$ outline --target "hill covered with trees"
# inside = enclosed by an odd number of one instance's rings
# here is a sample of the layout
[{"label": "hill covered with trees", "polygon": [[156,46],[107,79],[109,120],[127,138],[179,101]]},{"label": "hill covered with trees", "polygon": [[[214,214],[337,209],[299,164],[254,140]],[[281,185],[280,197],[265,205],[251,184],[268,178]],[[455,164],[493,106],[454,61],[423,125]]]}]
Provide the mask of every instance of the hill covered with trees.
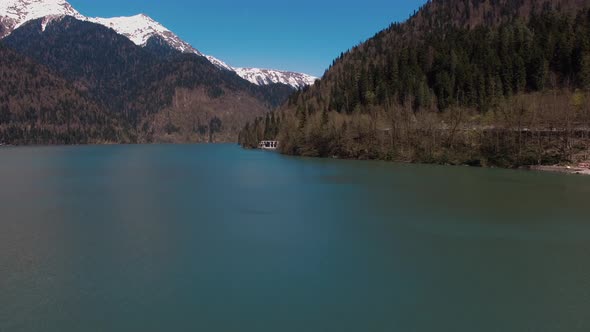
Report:
[{"label": "hill covered with trees", "polygon": [[[277,136],[284,153],[314,156],[333,156],[349,158],[371,158],[426,162],[479,164],[509,166],[579,160],[588,158],[588,131],[590,124],[590,1],[572,0],[550,1],[516,0],[434,0],[427,3],[405,23],[394,24],[339,57],[327,71],[320,82],[304,91],[292,95],[283,109]],[[265,121],[262,117],[240,135],[242,145],[251,146],[264,134]]]},{"label": "hill covered with trees", "polygon": [[[136,45],[127,38],[104,26],[67,17],[43,18],[27,22],[1,41],[29,63],[35,62],[46,71],[61,79],[59,84],[50,79],[43,83],[47,88],[55,83],[54,90],[61,91],[64,84],[92,106],[82,113],[79,108],[67,106],[58,109],[51,103],[42,106],[58,113],[64,109],[81,117],[98,112],[127,128],[129,134],[125,140],[118,140],[116,135],[110,138],[115,142],[205,142],[213,139],[217,141],[235,141],[240,128],[248,121],[271,110],[284,102],[293,91],[291,87],[279,84],[264,86],[257,86],[241,78],[234,72],[219,69],[204,57],[196,54],[184,54],[155,39],[151,40],[145,48]],[[2,126],[19,127],[23,130],[32,124],[22,119],[16,122],[12,116],[1,120]],[[49,90],[41,92],[18,85],[13,85],[15,92],[28,99],[28,94],[49,94]],[[80,136],[72,136],[71,143],[83,143],[95,140],[81,129]],[[4,138],[5,142],[16,144],[27,142],[7,134]],[[38,125],[46,123],[44,118],[34,119]],[[55,143],[41,138],[34,143]],[[43,78],[32,75],[30,79],[41,82]],[[0,100],[0,107],[8,107],[7,101]],[[108,126],[104,121],[95,126]]]},{"label": "hill covered with trees", "polygon": [[23,144],[58,144],[128,142],[133,140],[132,131],[117,117],[110,114],[99,104],[77,89],[64,79],[47,68],[7,48],[0,43],[0,143]]}]

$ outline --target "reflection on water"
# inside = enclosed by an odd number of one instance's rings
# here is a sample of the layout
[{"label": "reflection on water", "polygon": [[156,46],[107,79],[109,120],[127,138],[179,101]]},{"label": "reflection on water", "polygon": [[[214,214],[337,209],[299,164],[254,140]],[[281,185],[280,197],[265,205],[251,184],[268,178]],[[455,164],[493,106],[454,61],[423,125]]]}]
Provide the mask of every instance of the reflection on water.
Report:
[{"label": "reflection on water", "polygon": [[590,248],[590,222],[587,198],[590,193],[590,178],[504,170],[293,158],[257,151],[246,151],[230,145],[203,146],[109,146],[0,149],[0,331],[156,331],[175,330],[240,331],[590,331],[590,266],[586,263]]}]

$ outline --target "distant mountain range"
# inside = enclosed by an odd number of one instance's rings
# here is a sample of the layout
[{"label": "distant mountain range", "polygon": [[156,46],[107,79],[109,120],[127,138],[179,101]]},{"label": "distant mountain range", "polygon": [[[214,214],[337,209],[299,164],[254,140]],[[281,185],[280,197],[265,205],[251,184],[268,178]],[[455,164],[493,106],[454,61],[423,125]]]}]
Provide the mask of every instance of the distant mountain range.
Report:
[{"label": "distant mountain range", "polygon": [[298,89],[313,84],[317,78],[310,75],[285,71],[253,68],[235,68],[228,65],[224,62],[210,55],[205,55],[189,44],[181,39],[171,31],[151,18],[143,14],[127,17],[101,18],[83,16],[65,0],[3,0],[0,4],[0,21],[4,27],[0,32],[0,38],[5,37],[24,24],[32,20],[43,18],[43,25],[56,18],[70,16],[80,20],[96,23],[112,29],[126,37],[138,46],[145,47],[150,39],[156,37],[173,49],[183,53],[193,53],[205,57],[213,64],[222,69],[232,71],[255,85],[265,85],[277,83],[288,85]]}]

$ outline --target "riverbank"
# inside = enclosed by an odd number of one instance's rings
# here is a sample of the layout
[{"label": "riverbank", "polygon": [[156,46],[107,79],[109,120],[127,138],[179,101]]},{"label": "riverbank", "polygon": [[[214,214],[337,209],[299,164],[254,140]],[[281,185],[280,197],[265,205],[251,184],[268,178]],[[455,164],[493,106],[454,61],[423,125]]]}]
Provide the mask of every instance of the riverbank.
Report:
[{"label": "riverbank", "polygon": [[[510,167],[505,167],[494,165],[487,165],[480,162],[466,163],[456,163],[426,162],[403,160],[394,160],[387,160],[387,161],[410,164],[433,164],[453,166],[467,166],[472,167],[495,168],[497,167],[507,169],[520,169],[534,171],[548,172],[581,175],[590,175],[590,161],[580,162],[574,165],[526,165]],[[326,158],[331,159],[354,160],[385,160],[383,159],[360,158],[344,157],[334,155],[330,157],[325,156],[312,156],[312,158]],[[241,146],[245,149],[257,149],[253,147]],[[299,156],[282,152],[282,154],[294,156]]]},{"label": "riverbank", "polygon": [[590,175],[590,166],[586,163],[582,163],[575,166],[562,166],[558,165],[550,166],[545,166],[539,165],[533,166],[529,166],[528,169],[536,171],[550,172],[570,174],[583,175]]}]

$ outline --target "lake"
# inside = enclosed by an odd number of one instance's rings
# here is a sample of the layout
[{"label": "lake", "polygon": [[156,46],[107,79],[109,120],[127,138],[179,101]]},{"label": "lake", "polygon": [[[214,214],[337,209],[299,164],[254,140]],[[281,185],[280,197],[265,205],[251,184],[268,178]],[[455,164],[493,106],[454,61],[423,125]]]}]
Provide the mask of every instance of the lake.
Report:
[{"label": "lake", "polygon": [[149,146],[105,146],[0,148],[0,332],[38,331],[61,332],[78,331],[339,331],[484,331],[590,331],[590,177],[494,169],[293,158],[269,152],[243,150],[233,145],[157,145]]}]

